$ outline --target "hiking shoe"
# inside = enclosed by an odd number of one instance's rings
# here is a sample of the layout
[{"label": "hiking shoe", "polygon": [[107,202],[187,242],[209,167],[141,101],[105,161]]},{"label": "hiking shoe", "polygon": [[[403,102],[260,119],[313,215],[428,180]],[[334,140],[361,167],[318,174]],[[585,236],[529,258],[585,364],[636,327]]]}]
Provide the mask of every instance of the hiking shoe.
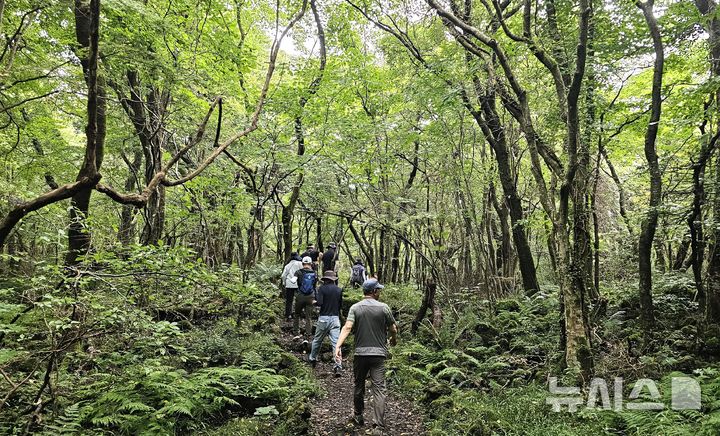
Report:
[{"label": "hiking shoe", "polygon": [[308,357],[307,361],[312,368],[315,368],[317,364],[317,360],[315,359],[311,359]]},{"label": "hiking shoe", "polygon": [[356,427],[360,427],[364,426],[364,417],[361,415],[353,415],[350,419],[349,424],[352,426]]},{"label": "hiking shoe", "polygon": [[384,435],[384,431],[379,427],[377,425],[373,425],[373,428],[371,429],[366,430],[365,434],[370,435],[376,436],[380,436]]},{"label": "hiking shoe", "polygon": [[342,367],[338,366],[335,366],[333,369],[334,376],[336,377],[340,377],[342,374]]}]

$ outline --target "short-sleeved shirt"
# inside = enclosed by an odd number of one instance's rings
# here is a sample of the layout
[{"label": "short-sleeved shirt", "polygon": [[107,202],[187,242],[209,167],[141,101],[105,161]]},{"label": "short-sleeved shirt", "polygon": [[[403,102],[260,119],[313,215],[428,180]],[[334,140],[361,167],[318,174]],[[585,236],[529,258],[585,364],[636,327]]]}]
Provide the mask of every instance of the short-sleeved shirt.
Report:
[{"label": "short-sleeved shirt", "polygon": [[366,298],[351,306],[348,314],[347,321],[353,322],[353,328],[355,336],[355,355],[362,356],[387,356],[387,329],[391,326],[396,323],[389,306],[372,298]]}]

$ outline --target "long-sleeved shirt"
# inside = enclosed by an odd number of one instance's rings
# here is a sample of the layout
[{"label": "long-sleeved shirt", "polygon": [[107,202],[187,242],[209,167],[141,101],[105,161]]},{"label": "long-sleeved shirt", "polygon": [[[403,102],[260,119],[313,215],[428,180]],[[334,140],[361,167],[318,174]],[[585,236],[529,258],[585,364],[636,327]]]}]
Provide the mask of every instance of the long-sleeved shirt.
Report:
[{"label": "long-sleeved shirt", "polygon": [[291,260],[284,268],[283,272],[281,276],[281,280],[286,288],[298,288],[297,278],[295,274],[298,270],[302,269],[302,262],[297,260]]},{"label": "long-sleeved shirt", "polygon": [[342,290],[343,289],[334,284],[328,283],[323,285],[316,291],[316,305],[320,307],[320,311],[319,316],[339,316],[342,305]]}]

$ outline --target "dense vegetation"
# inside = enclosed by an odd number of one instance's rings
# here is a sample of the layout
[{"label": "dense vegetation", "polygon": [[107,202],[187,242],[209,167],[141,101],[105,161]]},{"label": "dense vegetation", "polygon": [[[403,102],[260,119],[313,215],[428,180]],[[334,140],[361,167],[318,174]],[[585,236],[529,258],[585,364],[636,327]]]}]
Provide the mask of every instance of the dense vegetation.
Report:
[{"label": "dense vegetation", "polygon": [[[417,404],[430,434],[719,434],[720,426],[720,26],[715,0],[623,2],[498,0],[354,1],[74,0],[0,0],[0,432],[11,434],[307,434],[314,400],[324,392],[311,371],[285,344],[278,277],[291,252],[315,244],[339,243],[341,284],[347,283],[350,259],[360,256],[387,287],[382,296],[397,314],[402,335],[387,365],[392,390]],[[624,377],[626,396],[637,378],[656,379],[666,407],[661,411],[580,409],[577,413],[555,413],[547,403],[549,376],[588,391],[592,377]],[[701,410],[672,410],[668,394],[674,376],[692,376],[702,388]],[[347,290],[345,306],[361,297],[358,291]]]}]

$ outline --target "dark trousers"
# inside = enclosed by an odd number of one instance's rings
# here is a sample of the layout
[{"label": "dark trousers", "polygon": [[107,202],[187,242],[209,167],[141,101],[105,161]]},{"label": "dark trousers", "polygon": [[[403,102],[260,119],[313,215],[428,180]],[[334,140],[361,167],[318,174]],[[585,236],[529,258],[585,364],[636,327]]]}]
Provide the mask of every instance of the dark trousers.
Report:
[{"label": "dark trousers", "polygon": [[290,288],[284,287],[285,305],[285,317],[286,319],[291,317],[293,309],[293,304],[294,296],[298,288]]},{"label": "dark trousers", "polygon": [[382,430],[385,426],[385,405],[386,397],[385,374],[385,357],[379,356],[359,356],[355,355],[353,361],[354,383],[354,412],[356,416],[362,416],[364,411],[364,400],[366,379],[369,373],[372,383],[370,390],[372,395],[373,407],[373,423]]},{"label": "dark trousers", "polygon": [[305,317],[305,335],[309,337],[312,333],[312,322],[311,318],[314,307],[312,303],[314,299],[314,294],[305,295],[300,292],[296,292],[295,306],[293,324],[293,330],[294,334],[299,334],[299,322],[301,317]]}]

